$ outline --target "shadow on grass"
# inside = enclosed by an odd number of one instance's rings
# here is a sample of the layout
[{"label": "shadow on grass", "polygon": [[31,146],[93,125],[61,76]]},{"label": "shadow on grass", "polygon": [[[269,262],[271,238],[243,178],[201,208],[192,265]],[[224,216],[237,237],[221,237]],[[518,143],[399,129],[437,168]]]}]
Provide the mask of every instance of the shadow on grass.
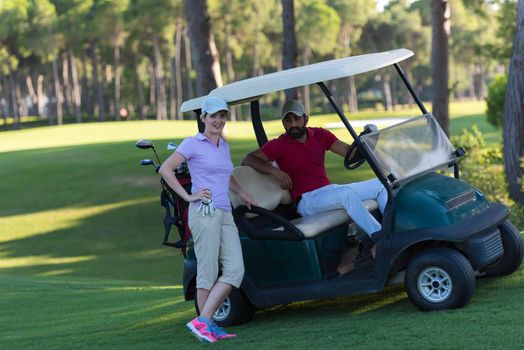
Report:
[{"label": "shadow on grass", "polygon": [[[182,257],[178,250],[161,246],[161,240],[163,236],[161,221],[162,214],[157,202],[149,202],[126,206],[80,219],[67,228],[38,233],[0,243],[0,272],[12,274],[34,274],[50,276],[54,275],[99,277],[113,279],[139,280],[178,283],[181,281]],[[175,229],[172,234],[177,234]]]}]

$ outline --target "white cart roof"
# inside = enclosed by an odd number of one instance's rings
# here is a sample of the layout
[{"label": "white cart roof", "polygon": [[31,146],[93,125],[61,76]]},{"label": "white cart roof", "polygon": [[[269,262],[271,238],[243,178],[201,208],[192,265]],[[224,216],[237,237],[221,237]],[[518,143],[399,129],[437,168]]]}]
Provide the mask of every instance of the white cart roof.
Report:
[{"label": "white cart roof", "polygon": [[[259,99],[259,97],[269,93],[350,76],[382,68],[404,60],[414,55],[412,51],[407,49],[397,49],[383,52],[349,57],[322,62],[299,67],[268,74],[231,83],[215,89],[210,92],[209,96],[218,96],[223,98],[230,104],[234,104],[246,101]],[[208,96],[203,96],[185,101],[182,105],[180,111],[185,112],[200,109],[203,101]]]}]

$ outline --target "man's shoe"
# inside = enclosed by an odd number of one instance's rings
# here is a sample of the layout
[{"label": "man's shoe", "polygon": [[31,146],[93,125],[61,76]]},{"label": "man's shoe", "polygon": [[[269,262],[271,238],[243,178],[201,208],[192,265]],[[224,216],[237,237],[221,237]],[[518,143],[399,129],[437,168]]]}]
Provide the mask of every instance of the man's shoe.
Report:
[{"label": "man's shoe", "polygon": [[376,252],[376,238],[377,234],[379,231],[376,232],[369,235],[365,233],[361,235],[360,240],[358,245],[358,249],[362,254],[363,255],[368,255],[368,254],[372,256],[372,258],[375,258]]},{"label": "man's shoe", "polygon": [[236,337],[236,334],[230,333],[228,333],[223,329],[215,323],[213,323],[212,326],[212,335],[218,340],[227,339],[231,338]]},{"label": "man's shoe", "polygon": [[213,328],[211,321],[204,317],[197,317],[186,324],[187,327],[195,337],[201,341],[206,342],[213,343],[217,341],[217,338],[214,337],[212,333],[214,329]]},{"label": "man's shoe", "polygon": [[363,234],[360,239],[359,245],[358,247],[360,252],[370,252],[371,250],[375,245],[375,241],[372,237],[372,235],[364,234]]}]

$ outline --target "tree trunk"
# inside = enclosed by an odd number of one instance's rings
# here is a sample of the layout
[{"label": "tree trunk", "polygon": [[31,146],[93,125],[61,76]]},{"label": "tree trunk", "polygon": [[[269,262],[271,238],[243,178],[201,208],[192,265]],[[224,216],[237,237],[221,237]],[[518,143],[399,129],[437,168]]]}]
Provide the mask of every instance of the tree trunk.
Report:
[{"label": "tree trunk", "polygon": [[[309,86],[307,83],[304,87],[304,98],[303,96],[304,102],[304,106],[307,114],[311,113],[310,94],[310,92]],[[311,49],[308,47],[306,47],[303,52],[303,63],[304,65],[308,65],[311,54]]]},{"label": "tree trunk", "polygon": [[519,0],[517,7],[517,18],[516,31],[511,59],[509,68],[508,81],[505,98],[503,131],[504,147],[504,155],[506,175],[508,181],[510,197],[520,204],[524,204],[524,195],[522,181],[524,172],[522,164],[524,153],[524,0]]},{"label": "tree trunk", "polygon": [[255,1],[254,6],[255,23],[253,37],[254,35],[253,52],[253,67],[252,76],[255,77],[260,75],[260,52],[259,54],[260,48],[260,28],[259,9]]},{"label": "tree trunk", "polygon": [[37,113],[41,118],[44,114],[44,100],[43,87],[44,77],[42,74],[38,74],[37,81],[37,86],[36,90],[37,98]]},{"label": "tree trunk", "polygon": [[182,90],[181,71],[181,54],[182,32],[183,28],[182,23],[182,19],[178,16],[175,21],[175,32],[173,40],[174,48],[174,55],[171,62],[171,77],[170,100],[171,100],[170,107],[170,115],[171,119],[182,119],[179,116],[180,105],[181,105],[183,98]]},{"label": "tree trunk", "polygon": [[[354,76],[347,77],[347,89],[348,87],[347,96],[347,102],[350,113],[358,113],[358,100],[357,96],[355,80]],[[351,51],[350,44],[351,46],[350,35],[350,28],[348,24],[343,24],[341,28],[341,37],[345,55],[349,55]]]},{"label": "tree trunk", "polygon": [[90,53],[91,53],[92,75],[92,80],[95,100],[96,100],[95,106],[99,107],[98,108],[98,116],[101,121],[105,121],[105,109],[102,85],[100,81],[99,68],[98,60],[97,55],[97,44],[92,42]]},{"label": "tree trunk", "polygon": [[474,66],[475,65],[471,64],[467,66],[468,83],[469,97],[472,99],[477,99],[476,92],[475,93],[474,77],[475,75],[474,70]]},{"label": "tree trunk", "polygon": [[92,119],[94,115],[94,105],[93,98],[91,98],[91,90],[88,81],[87,75],[86,52],[82,51],[81,55],[82,75],[81,81],[82,93],[82,99],[81,110],[85,111],[88,115],[88,119]]},{"label": "tree trunk", "polygon": [[77,123],[82,123],[81,106],[81,95],[75,59],[74,54],[70,47],[68,50],[68,57],[70,73],[71,78],[72,82],[72,100],[74,113]]},{"label": "tree trunk", "polygon": [[3,124],[4,130],[7,130],[7,123],[8,111],[9,101],[8,103],[9,97],[9,93],[7,85],[6,80],[4,77],[0,75],[0,96],[4,96],[0,99],[0,107],[1,115],[3,120]]},{"label": "tree trunk", "polygon": [[157,120],[163,120],[167,119],[167,106],[166,93],[165,89],[162,59],[160,51],[160,47],[158,35],[153,32],[152,36],[154,56],[154,67],[155,81],[157,97]]},{"label": "tree trunk", "polygon": [[[283,26],[283,47],[282,66],[284,70],[296,67],[297,57],[298,53],[295,29],[294,6],[294,0],[281,0],[283,12],[282,14]],[[298,95],[297,89],[289,89],[285,91],[286,100],[296,99]]]},{"label": "tree trunk", "polygon": [[391,89],[388,75],[385,71],[385,69],[381,69],[380,73],[381,81],[382,102],[385,110],[387,111],[391,111],[393,109],[392,106]]},{"label": "tree trunk", "polygon": [[205,95],[218,86],[222,85],[219,59],[212,32],[209,14],[206,0],[184,0],[184,5],[188,26],[193,62],[197,74],[197,94],[200,96]]},{"label": "tree trunk", "polygon": [[177,98],[176,79],[177,75],[178,77],[176,66],[176,43],[175,45],[176,37],[176,32],[173,39],[173,44],[175,47],[175,54],[171,57],[170,68],[170,78],[169,82],[170,86],[169,91],[169,119],[177,119]]},{"label": "tree trunk", "polygon": [[[60,86],[60,82],[58,68],[57,58],[52,60],[53,83],[54,85],[55,109],[57,121],[57,125],[63,125],[63,105],[62,90]],[[50,116],[49,121],[50,125],[52,123],[52,119]]]},{"label": "tree trunk", "polygon": [[114,99],[107,94],[109,84],[113,79],[112,70],[112,66],[108,64],[102,64],[102,80],[101,85],[102,95],[104,99],[105,113],[111,115],[115,115],[114,106]]},{"label": "tree trunk", "polygon": [[432,111],[440,125],[446,134],[449,135],[449,89],[448,85],[449,75],[449,45],[448,41],[450,33],[450,3],[446,0],[431,0],[432,26],[432,40],[431,59],[432,81],[433,98],[432,99]]},{"label": "tree trunk", "polygon": [[119,121],[121,120],[120,111],[120,73],[119,69],[120,59],[120,49],[118,45],[117,44],[114,48],[114,108],[115,112],[116,120]]},{"label": "tree trunk", "polygon": [[482,64],[478,64],[477,66],[476,64],[476,69],[475,73],[473,77],[474,81],[475,95],[477,96],[477,100],[483,100],[485,97],[485,70]]},{"label": "tree trunk", "polygon": [[[224,27],[224,48],[226,60],[226,73],[227,83],[232,83],[235,78],[233,67],[233,61],[232,52],[230,47],[231,29],[230,17],[228,15],[225,19]],[[237,115],[239,114],[238,110],[238,106],[232,106],[230,115],[231,121],[237,121]]]},{"label": "tree trunk", "polygon": [[29,75],[26,75],[26,84],[29,95],[31,102],[32,107],[30,109],[28,114],[33,115],[38,114],[37,107],[36,109],[37,103],[37,98],[32,79],[31,74],[27,74]]},{"label": "tree trunk", "polygon": [[18,103],[16,93],[15,81],[14,72],[10,72],[8,75],[8,87],[9,91],[8,106],[8,114],[12,117],[15,124],[16,129],[20,129],[19,122],[19,114]]},{"label": "tree trunk", "polygon": [[28,115],[27,103],[25,103],[24,99],[22,96],[21,88],[23,84],[20,78],[21,71],[16,71],[15,79],[16,85],[16,95],[18,103],[18,113],[19,117]]},{"label": "tree trunk", "polygon": [[396,109],[395,108],[399,103],[397,94],[398,82],[395,75],[391,77],[390,77],[391,97],[392,109]]},{"label": "tree trunk", "polygon": [[149,106],[148,110],[154,110],[152,109],[156,107],[156,85],[154,75],[155,75],[153,63],[149,62],[148,68],[149,76]]},{"label": "tree trunk", "polygon": [[177,30],[175,38],[175,61],[176,99],[176,112],[177,119],[183,119],[182,113],[180,112],[180,108],[184,98],[181,73],[182,69],[182,43],[183,31],[184,31],[182,19],[178,18],[176,30]]},{"label": "tree trunk", "polygon": [[194,90],[192,74],[193,67],[192,66],[191,48],[189,36],[188,32],[188,28],[186,27],[183,32],[184,45],[185,61],[185,75],[186,87],[188,99],[192,99],[194,96]]},{"label": "tree trunk", "polygon": [[70,82],[69,70],[69,66],[66,52],[63,52],[61,56],[61,68],[62,73],[61,75],[62,89],[62,93],[64,105],[65,112],[66,116],[71,114],[72,98],[72,90]]},{"label": "tree trunk", "polygon": [[135,82],[137,91],[138,103],[138,115],[141,120],[145,120],[144,109],[144,93],[142,84],[140,80],[138,66],[138,60],[136,55],[134,55],[133,58],[133,66],[135,74]]}]

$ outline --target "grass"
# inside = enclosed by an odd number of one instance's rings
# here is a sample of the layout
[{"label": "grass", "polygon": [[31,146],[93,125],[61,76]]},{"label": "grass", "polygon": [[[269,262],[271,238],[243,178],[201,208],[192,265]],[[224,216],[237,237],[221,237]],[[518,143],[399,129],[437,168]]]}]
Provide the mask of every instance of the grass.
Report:
[{"label": "grass", "polygon": [[[198,347],[197,343],[182,327],[194,314],[193,303],[183,301],[181,284],[182,258],[177,251],[160,246],[163,213],[158,201],[159,183],[151,168],[138,167],[138,161],[153,154],[134,148],[134,141],[140,138],[153,138],[163,159],[169,154],[163,145],[172,140],[178,141],[195,132],[195,122],[145,122],[96,123],[0,132],[0,311],[0,349],[119,348],[165,348]],[[469,305],[464,309],[435,313],[424,313],[416,310],[401,287],[391,288],[380,294],[292,304],[284,307],[259,312],[250,324],[232,328],[241,335],[236,339],[217,344],[217,348],[297,349],[302,348],[439,348],[517,348],[523,343],[524,326],[519,318],[523,311],[524,272],[521,268],[516,274],[502,279],[481,279]],[[500,142],[500,133],[486,124],[481,104],[452,106],[452,129],[455,133],[476,123],[492,143]],[[250,123],[229,124],[228,132],[235,165],[249,151],[256,147]],[[353,181],[372,177],[371,170],[364,168],[350,172],[343,170],[340,157],[328,155],[326,162],[331,179],[336,182]],[[311,118],[311,125],[321,126],[338,120],[333,114]],[[270,121],[265,126],[271,138],[282,131],[279,121]],[[335,133],[348,141],[347,131],[336,129]],[[385,115],[370,111],[364,118],[376,118]]]}]

